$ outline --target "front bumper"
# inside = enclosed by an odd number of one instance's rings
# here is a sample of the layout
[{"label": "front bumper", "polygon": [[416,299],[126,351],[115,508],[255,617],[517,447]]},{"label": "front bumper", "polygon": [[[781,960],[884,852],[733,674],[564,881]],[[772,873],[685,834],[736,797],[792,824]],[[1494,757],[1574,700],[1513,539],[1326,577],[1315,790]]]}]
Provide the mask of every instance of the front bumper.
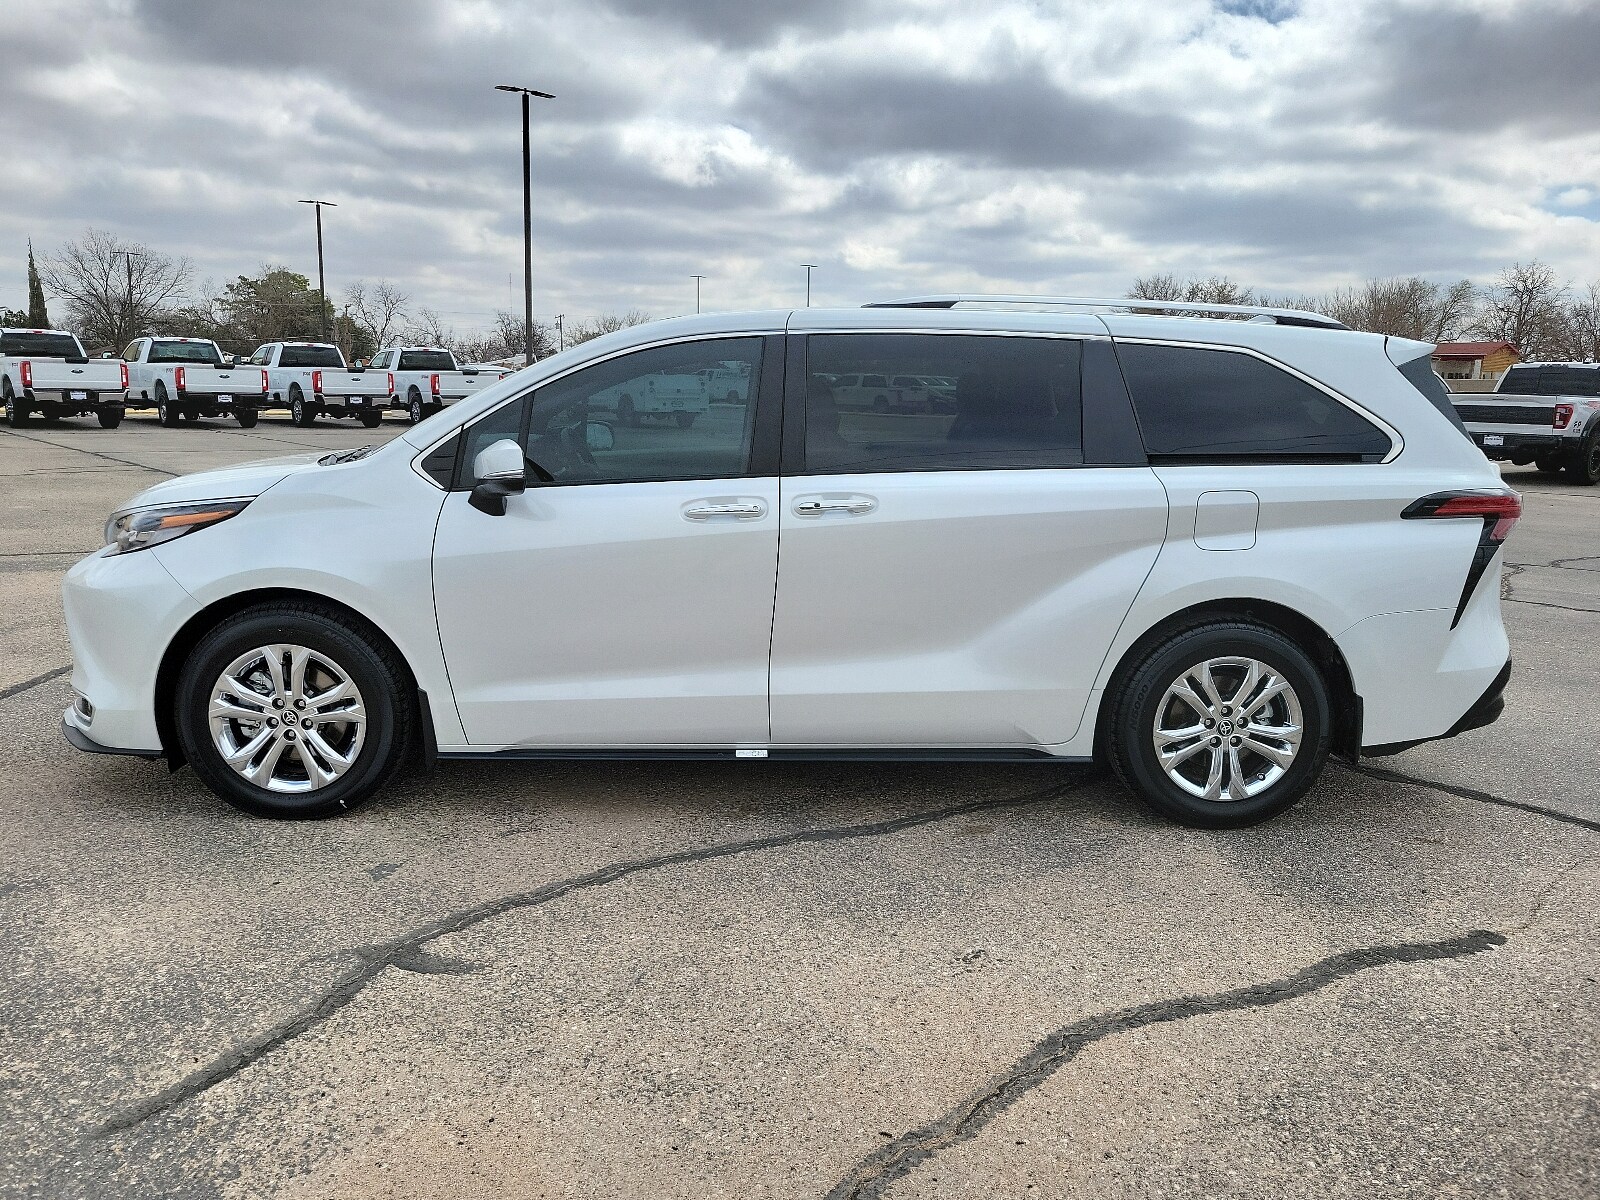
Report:
[{"label": "front bumper", "polygon": [[69,723],[99,747],[136,754],[159,755],[163,750],[155,718],[155,685],[162,657],[183,625],[199,611],[198,603],[162,566],[154,549],[119,555],[92,554],[70,569],[63,583],[63,602],[74,661],[72,687],[92,705],[92,717],[87,722],[76,713],[69,714]]}]

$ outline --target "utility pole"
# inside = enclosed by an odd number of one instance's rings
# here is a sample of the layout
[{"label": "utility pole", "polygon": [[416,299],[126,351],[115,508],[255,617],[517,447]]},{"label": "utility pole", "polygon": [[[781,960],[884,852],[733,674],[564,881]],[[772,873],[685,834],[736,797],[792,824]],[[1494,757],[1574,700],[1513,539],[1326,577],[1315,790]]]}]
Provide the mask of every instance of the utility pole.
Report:
[{"label": "utility pole", "polygon": [[316,213],[316,229],[319,294],[319,323],[323,341],[329,341],[328,312],[328,305],[326,296],[324,255],[321,211],[324,206],[338,206],[335,202],[303,199],[297,202],[313,205]]},{"label": "utility pole", "polygon": [[691,276],[695,281],[695,311],[697,315],[701,312],[701,282],[706,276],[697,274]]},{"label": "utility pole", "polygon": [[801,264],[806,270],[806,308],[811,307],[811,271],[819,265],[810,262]]},{"label": "utility pole", "polygon": [[136,251],[122,250],[116,252],[125,259],[127,285],[125,294],[122,336],[118,341],[118,346],[124,345],[135,336],[134,323],[135,310],[134,291],[134,277],[133,258]]},{"label": "utility pole", "polygon": [[558,352],[564,350],[564,314],[557,314],[555,320],[558,336]]},{"label": "utility pole", "polygon": [[555,99],[552,94],[524,87],[503,84],[494,86],[496,90],[521,94],[522,142],[525,281],[524,365],[531,365],[533,360],[532,274],[531,259],[531,160],[530,137],[530,98]]}]

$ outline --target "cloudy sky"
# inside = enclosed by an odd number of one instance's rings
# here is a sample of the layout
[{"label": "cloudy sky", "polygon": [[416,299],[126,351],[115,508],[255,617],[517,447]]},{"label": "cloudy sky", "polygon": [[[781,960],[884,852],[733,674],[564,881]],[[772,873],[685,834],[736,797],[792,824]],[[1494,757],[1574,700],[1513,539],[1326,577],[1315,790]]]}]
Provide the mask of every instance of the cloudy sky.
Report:
[{"label": "cloudy sky", "polygon": [[1221,273],[1272,291],[1313,291],[1382,273],[1488,278],[1510,260],[1539,256],[1575,282],[1600,278],[1600,10],[1581,0],[365,0],[8,0],[0,133],[0,304],[22,306],[26,237],[45,253],[91,224],[193,261],[198,285],[279,262],[315,275],[313,220],[301,197],[326,197],[329,289],[387,277],[462,331],[487,325],[495,308],[520,308],[521,214],[518,111],[495,82],[535,85],[558,98],[534,103],[535,313],[580,315],[635,306],[661,316],[693,309],[692,273],[704,274],[707,309],[802,303],[805,261],[816,262],[816,302],[854,304],[890,293],[953,289],[1120,293],[1142,272]]}]

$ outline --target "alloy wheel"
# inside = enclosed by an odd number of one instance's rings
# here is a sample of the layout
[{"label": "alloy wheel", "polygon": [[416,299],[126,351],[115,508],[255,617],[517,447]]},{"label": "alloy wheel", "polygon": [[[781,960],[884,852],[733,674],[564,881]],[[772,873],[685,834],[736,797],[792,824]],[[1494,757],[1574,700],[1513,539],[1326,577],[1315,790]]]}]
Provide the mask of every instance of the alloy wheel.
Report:
[{"label": "alloy wheel", "polygon": [[301,645],[277,644],[254,648],[231,662],[213,685],[208,711],[211,738],[224,763],[247,782],[275,793],[301,793],[319,790],[340,779],[356,762],[366,738],[367,715],[363,699],[351,676],[329,657]]},{"label": "alloy wheel", "polygon": [[1251,657],[1228,656],[1205,660],[1187,669],[1168,687],[1158,707],[1152,733],[1156,759],[1169,779],[1189,794],[1211,801],[1238,801],[1255,797],[1273,786],[1290,769],[1300,749],[1304,729],[1300,699],[1284,674]]}]

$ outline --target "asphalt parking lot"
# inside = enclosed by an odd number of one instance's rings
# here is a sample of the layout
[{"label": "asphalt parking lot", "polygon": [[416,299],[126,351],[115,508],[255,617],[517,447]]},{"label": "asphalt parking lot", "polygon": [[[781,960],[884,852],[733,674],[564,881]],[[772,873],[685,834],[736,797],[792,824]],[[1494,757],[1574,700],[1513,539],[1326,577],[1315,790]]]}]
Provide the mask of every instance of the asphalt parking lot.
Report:
[{"label": "asphalt parking lot", "polygon": [[0,433],[0,1012],[0,1195],[77,1197],[409,1197],[1574,1196],[1600,1190],[1600,493],[1509,468],[1527,512],[1507,548],[1506,615],[1518,668],[1499,724],[1356,769],[1334,765],[1306,802],[1270,826],[1205,833],[1156,822],[1098,772],[1078,767],[752,764],[448,764],[339,821],[296,825],[245,819],[206,792],[191,772],[69,751],[58,732],[70,658],[57,599],[61,572],[98,545],[110,509],[164,476],[278,453],[361,444],[404,427],[296,429],[272,417],[248,433],[224,421],[168,431],[137,415],[113,432],[81,420]]}]

